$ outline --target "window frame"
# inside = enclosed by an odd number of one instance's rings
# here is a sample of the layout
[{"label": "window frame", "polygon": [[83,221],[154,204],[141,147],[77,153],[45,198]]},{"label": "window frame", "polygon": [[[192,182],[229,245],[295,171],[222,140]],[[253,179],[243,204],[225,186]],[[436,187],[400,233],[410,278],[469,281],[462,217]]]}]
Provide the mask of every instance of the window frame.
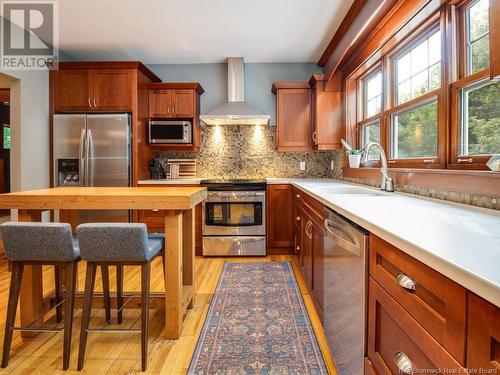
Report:
[{"label": "window frame", "polygon": [[457,23],[456,28],[458,35],[455,48],[458,52],[458,79],[450,85],[450,137],[449,141],[450,153],[447,168],[453,169],[489,170],[485,163],[491,158],[491,155],[460,155],[460,139],[462,108],[461,105],[461,91],[466,88],[473,86],[484,80],[490,80],[490,69],[486,68],[475,73],[469,74],[468,64],[467,13],[470,8],[480,0],[464,0],[458,4],[455,10]]},{"label": "window frame", "polygon": [[[378,62],[367,69],[356,81],[356,94],[357,98],[356,103],[356,111],[355,132],[356,146],[359,150],[363,145],[362,135],[363,137],[362,127],[377,121],[379,122],[380,140],[382,147],[384,147],[383,114],[385,107],[385,76],[383,67],[381,63]],[[364,89],[366,81],[377,73],[382,73],[382,85],[381,112],[375,115],[364,118],[364,102],[365,96]],[[376,167],[381,165],[380,159],[369,159],[365,160],[363,159],[360,164],[365,167]]]}]

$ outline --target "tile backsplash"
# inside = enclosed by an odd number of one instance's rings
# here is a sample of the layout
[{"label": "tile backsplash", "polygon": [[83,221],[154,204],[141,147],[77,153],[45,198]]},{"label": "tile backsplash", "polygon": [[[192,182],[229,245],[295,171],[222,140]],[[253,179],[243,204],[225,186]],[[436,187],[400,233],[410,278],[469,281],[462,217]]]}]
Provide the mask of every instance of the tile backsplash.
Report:
[{"label": "tile backsplash", "polygon": [[[234,126],[203,126],[202,131],[202,145],[199,153],[181,152],[159,152],[154,156],[159,158],[165,163],[167,159],[182,158],[191,158],[197,160],[197,178],[255,178],[278,177],[318,177],[341,178],[342,174],[341,168],[342,153],[335,151],[298,152],[277,152],[275,147],[276,127],[266,126],[232,125]],[[305,171],[300,171],[299,164],[302,160],[306,166]],[[334,170],[330,168],[333,160]]]}]

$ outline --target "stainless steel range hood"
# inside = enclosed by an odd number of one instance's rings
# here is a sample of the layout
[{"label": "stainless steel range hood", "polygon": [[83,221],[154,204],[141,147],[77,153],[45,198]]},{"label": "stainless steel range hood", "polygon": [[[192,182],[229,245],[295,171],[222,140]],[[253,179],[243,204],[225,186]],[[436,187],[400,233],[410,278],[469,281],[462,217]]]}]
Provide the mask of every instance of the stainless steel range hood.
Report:
[{"label": "stainless steel range hood", "polygon": [[268,125],[271,116],[263,114],[263,113],[249,105],[245,101],[244,68],[244,58],[228,58],[228,102],[205,115],[201,115],[200,119],[208,125]]}]

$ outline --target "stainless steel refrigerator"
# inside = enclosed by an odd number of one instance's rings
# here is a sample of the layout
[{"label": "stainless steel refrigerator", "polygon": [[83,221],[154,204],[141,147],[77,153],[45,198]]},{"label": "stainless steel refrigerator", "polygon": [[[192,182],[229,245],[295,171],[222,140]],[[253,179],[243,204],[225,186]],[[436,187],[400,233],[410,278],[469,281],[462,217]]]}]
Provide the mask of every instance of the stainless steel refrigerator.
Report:
[{"label": "stainless steel refrigerator", "polygon": [[[131,186],[131,146],[130,114],[56,114],[53,120],[53,140],[54,186],[109,187]],[[80,210],[75,221],[79,223],[90,222],[128,222],[130,218],[130,211],[117,210],[99,211],[91,210],[86,211]]]}]

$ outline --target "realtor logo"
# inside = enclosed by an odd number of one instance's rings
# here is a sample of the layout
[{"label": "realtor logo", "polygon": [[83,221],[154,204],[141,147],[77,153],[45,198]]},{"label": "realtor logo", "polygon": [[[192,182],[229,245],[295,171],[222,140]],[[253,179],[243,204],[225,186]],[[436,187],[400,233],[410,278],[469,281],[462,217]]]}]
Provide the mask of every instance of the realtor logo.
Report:
[{"label": "realtor logo", "polygon": [[0,70],[44,70],[57,68],[58,56],[58,2],[54,0],[29,1],[13,0],[0,0],[1,8],[1,33]]}]

